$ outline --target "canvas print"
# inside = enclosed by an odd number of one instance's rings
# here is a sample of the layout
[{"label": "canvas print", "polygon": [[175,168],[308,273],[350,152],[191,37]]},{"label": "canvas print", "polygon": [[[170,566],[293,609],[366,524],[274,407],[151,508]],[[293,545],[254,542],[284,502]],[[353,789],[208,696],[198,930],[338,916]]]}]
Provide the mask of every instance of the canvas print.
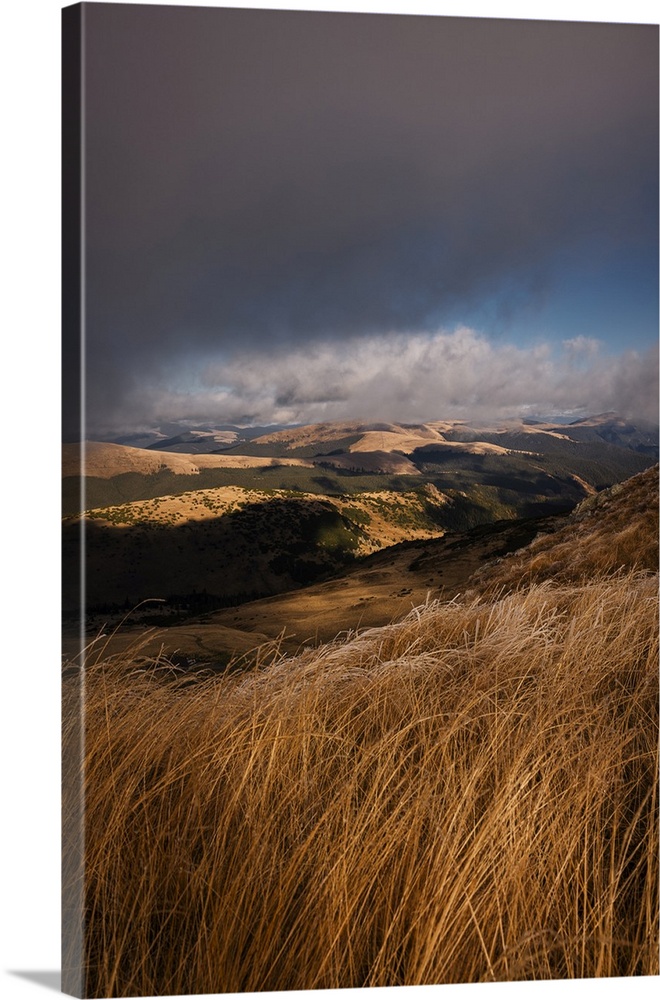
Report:
[{"label": "canvas print", "polygon": [[658,705],[658,26],[82,2],[63,10],[64,232],[63,462],[63,986],[76,997],[121,997],[658,975],[657,709]]}]

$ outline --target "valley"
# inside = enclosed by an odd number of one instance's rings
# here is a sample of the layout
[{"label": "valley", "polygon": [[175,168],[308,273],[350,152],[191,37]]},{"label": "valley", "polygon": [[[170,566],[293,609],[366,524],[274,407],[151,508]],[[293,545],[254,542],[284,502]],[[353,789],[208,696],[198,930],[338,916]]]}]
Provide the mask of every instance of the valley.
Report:
[{"label": "valley", "polygon": [[481,566],[530,542],[538,533],[552,533],[576,505],[653,464],[657,458],[657,431],[630,425],[609,414],[568,425],[514,422],[488,427],[457,421],[438,421],[422,425],[322,424],[274,431],[237,442],[229,430],[201,432],[183,443],[215,451],[174,452],[109,442],[87,442],[84,449],[86,477],[80,477],[81,446],[64,446],[63,599],[65,656],[74,657],[78,650],[79,556],[85,538],[86,637],[89,642],[122,626],[110,643],[115,650],[147,630],[159,629],[147,642],[150,653],[160,644],[184,663],[223,666],[268,641],[289,652],[398,619],[428,600],[453,598]]}]

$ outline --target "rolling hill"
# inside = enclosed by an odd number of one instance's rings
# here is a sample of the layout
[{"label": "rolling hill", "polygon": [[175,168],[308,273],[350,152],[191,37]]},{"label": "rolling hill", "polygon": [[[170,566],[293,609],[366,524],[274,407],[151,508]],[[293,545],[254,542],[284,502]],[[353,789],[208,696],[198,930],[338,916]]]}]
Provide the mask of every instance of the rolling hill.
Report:
[{"label": "rolling hill", "polygon": [[199,453],[146,449],[105,442],[85,442],[84,452],[78,444],[67,444],[63,446],[62,460],[63,478],[76,477],[83,461],[87,477],[109,479],[129,473],[135,473],[146,476],[166,471],[182,476],[198,475],[205,469],[245,468],[266,467],[279,465],[312,467],[312,463],[299,458],[286,456],[269,458],[259,458],[252,456]]},{"label": "rolling hill", "polygon": [[89,511],[86,515],[71,515],[63,521],[64,610],[73,612],[77,603],[75,575],[80,527],[84,525],[86,540],[86,592],[89,610],[135,605],[149,598],[166,599],[168,606],[199,605],[203,594],[205,606],[232,604],[297,588],[351,563],[360,557],[406,540],[440,536],[449,527],[478,523],[488,512],[467,497],[445,495],[429,484],[407,494],[384,491],[336,497],[290,491],[262,491],[233,487],[195,491]]},{"label": "rolling hill", "polygon": [[[652,464],[658,433],[607,414],[570,424],[513,421],[482,427],[463,421],[435,421],[420,425],[341,423],[288,428],[254,436],[215,454],[160,450],[89,441],[84,448],[86,477],[79,477],[81,445],[63,446],[63,605],[65,616],[76,616],[81,525],[85,531],[88,627],[92,630],[142,602],[158,598],[160,603],[143,609],[134,620],[171,623],[217,611],[216,627],[274,637],[271,625],[253,625],[252,614],[232,609],[268,597],[267,621],[291,622],[286,643],[332,638],[336,632],[386,621],[452,585],[462,586],[468,566],[473,573],[488,554],[509,547],[541,519],[561,514]],[[324,589],[330,603],[306,590],[308,611],[298,592],[312,584]],[[435,545],[442,554],[442,571],[430,571]],[[341,587],[329,579],[339,573],[346,577]],[[523,520],[527,528],[507,528]]]},{"label": "rolling hill", "polygon": [[212,430],[169,438],[175,451],[135,447],[115,443],[87,442],[84,451],[84,474],[82,478],[82,446],[68,443],[63,450],[63,514],[80,513],[82,494],[86,510],[202,489],[236,486],[255,489],[277,489],[336,496],[386,490],[407,492],[430,482],[442,491],[480,492],[484,505],[492,509],[492,520],[508,516],[538,516],[560,506],[573,506],[588,490],[605,488],[654,464],[658,458],[658,430],[624,422],[609,414],[568,425],[516,421],[490,426],[472,425],[465,421],[438,421],[416,425],[392,424],[332,423],[295,427],[243,439],[217,453],[181,451],[187,442],[212,440]]}]

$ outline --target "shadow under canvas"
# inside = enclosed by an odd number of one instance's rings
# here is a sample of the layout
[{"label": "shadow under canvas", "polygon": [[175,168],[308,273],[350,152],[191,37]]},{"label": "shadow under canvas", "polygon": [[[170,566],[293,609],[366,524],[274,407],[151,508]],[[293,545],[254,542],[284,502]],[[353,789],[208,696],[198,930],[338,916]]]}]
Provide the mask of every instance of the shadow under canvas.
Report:
[{"label": "shadow under canvas", "polygon": [[58,992],[61,990],[61,974],[60,970],[9,970],[10,974],[33,982],[48,989]]}]

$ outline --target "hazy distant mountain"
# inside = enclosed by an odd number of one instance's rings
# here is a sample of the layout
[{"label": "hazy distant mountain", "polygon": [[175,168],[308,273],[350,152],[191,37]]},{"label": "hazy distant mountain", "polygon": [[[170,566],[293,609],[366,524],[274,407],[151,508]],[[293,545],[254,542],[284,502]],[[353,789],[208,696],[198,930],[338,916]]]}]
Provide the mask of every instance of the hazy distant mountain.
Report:
[{"label": "hazy distant mountain", "polygon": [[598,438],[608,443],[628,448],[658,458],[658,426],[644,421],[637,420],[633,422],[624,420],[613,413],[606,413],[574,422],[568,426],[567,432],[573,439],[584,441]]},{"label": "hazy distant mountain", "polygon": [[192,454],[201,453],[212,453],[235,444],[240,439],[238,432],[234,430],[191,430],[166,439],[155,442],[147,446],[151,450],[159,450]]},{"label": "hazy distant mountain", "polygon": [[[630,422],[611,412],[568,423],[553,421],[511,419],[489,424],[464,420],[437,420],[420,424],[396,423],[367,424],[359,422],[324,423],[285,428],[253,436],[250,447],[289,452],[318,447],[343,443],[347,452],[397,451],[408,455],[416,449],[440,445],[473,453],[518,452],[543,451],[549,440],[579,442],[600,441],[657,455],[659,439],[658,426],[640,421]],[[461,445],[474,447],[456,448]]]},{"label": "hazy distant mountain", "polygon": [[265,433],[280,429],[280,425],[268,426],[241,427],[234,425],[200,425],[192,427],[178,423],[166,423],[149,431],[117,436],[111,439],[112,443],[154,450],[162,450],[189,454],[204,453],[212,453],[242,441],[248,441]]},{"label": "hazy distant mountain", "polygon": [[[170,421],[148,431],[114,437],[112,443],[147,449],[190,454],[213,453],[218,451],[239,450],[245,443],[256,453],[280,453],[302,448],[314,448],[321,454],[325,445],[342,444],[349,438],[355,439],[345,446],[348,452],[398,451],[407,454],[413,441],[418,448],[434,442],[492,444],[507,449],[503,436],[518,435],[517,449],[522,449],[523,440],[519,435],[546,435],[584,442],[600,440],[651,455],[658,455],[658,426],[639,420],[632,422],[619,417],[614,413],[605,413],[568,422],[566,418],[535,417],[505,420],[491,425],[465,420],[435,420],[419,424],[350,421],[284,426],[279,425],[244,427],[229,424],[192,426]],[[496,448],[482,448],[494,452]]]}]

